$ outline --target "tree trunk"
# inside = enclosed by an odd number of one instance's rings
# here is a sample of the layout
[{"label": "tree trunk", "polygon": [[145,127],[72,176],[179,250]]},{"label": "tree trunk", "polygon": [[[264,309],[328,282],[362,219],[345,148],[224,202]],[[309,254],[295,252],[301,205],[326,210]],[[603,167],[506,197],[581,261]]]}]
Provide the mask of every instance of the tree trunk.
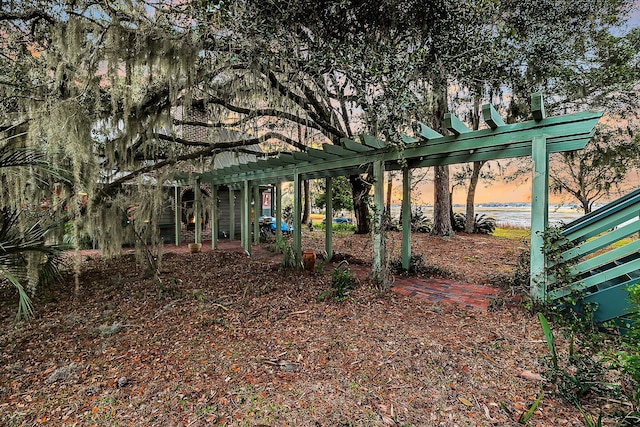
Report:
[{"label": "tree trunk", "polygon": [[310,185],[309,180],[303,180],[304,195],[304,199],[303,212],[301,222],[303,224],[308,224],[310,217],[311,206],[310,197]]},{"label": "tree trunk", "polygon": [[[431,234],[443,236],[451,236],[455,234],[452,224],[453,219],[451,215],[452,208],[450,199],[449,182],[449,166],[435,166],[434,171],[434,226]],[[436,99],[436,106],[433,120],[434,128],[444,135],[447,131],[444,127],[444,115],[447,111],[447,84],[446,77],[445,77],[434,83],[434,88]],[[443,72],[442,76],[447,76]]]},{"label": "tree trunk", "polygon": [[467,193],[466,206],[465,232],[469,233],[473,233],[475,230],[475,196],[476,190],[479,180],[480,175],[480,171],[485,162],[483,161],[475,161],[473,164],[473,168]]},{"label": "tree trunk", "polygon": [[392,188],[393,184],[393,177],[391,173],[388,173],[387,191],[386,200],[386,214],[390,219],[391,211]]},{"label": "tree trunk", "polygon": [[370,222],[368,200],[371,187],[360,175],[352,175],[348,177],[352,188],[352,195],[354,212],[356,220],[356,229],[355,234],[368,234],[370,231]]},{"label": "tree trunk", "polygon": [[451,236],[455,234],[452,226],[451,209],[449,185],[449,166],[436,166],[434,170],[434,225],[432,231],[432,235],[447,236]]},{"label": "tree trunk", "polygon": [[[466,204],[465,227],[465,232],[472,233],[475,231],[475,195],[480,176],[480,170],[486,162],[484,161],[475,161],[473,164],[473,168],[467,193]],[[474,107],[471,113],[472,125],[472,129],[475,131],[479,129],[480,119],[480,100],[478,94],[474,98]],[[481,88],[478,88],[477,93],[481,92]]]}]

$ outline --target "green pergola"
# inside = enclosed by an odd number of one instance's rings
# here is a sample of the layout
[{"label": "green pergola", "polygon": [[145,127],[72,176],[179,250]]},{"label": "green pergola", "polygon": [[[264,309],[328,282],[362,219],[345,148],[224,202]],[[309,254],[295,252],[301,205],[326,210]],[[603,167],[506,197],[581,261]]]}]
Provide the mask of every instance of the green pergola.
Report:
[{"label": "green pergola", "polygon": [[[383,197],[384,171],[401,169],[403,178],[402,225],[402,261],[404,268],[408,268],[411,254],[410,239],[410,169],[433,166],[531,156],[533,161],[531,224],[531,295],[542,300],[546,294],[545,259],[542,249],[542,233],[548,225],[548,161],[550,153],[583,149],[593,134],[595,126],[602,114],[598,112],[585,112],[546,118],[541,92],[531,95],[532,120],[515,124],[505,124],[494,108],[488,104],[482,107],[483,117],[488,128],[476,131],[469,130],[454,114],[445,114],[445,125],[452,135],[443,136],[422,123],[417,123],[417,133],[414,137],[402,135],[403,147],[389,145],[373,136],[363,135],[360,143],[350,139],[342,139],[339,145],[323,144],[321,149],[309,148],[304,152],[282,153],[277,157],[218,169],[203,173],[177,176],[178,183],[209,182],[212,187],[212,200],[217,201],[217,187],[223,185],[241,190],[241,243],[247,253],[251,253],[251,225],[253,221],[253,243],[259,243],[258,210],[254,209],[254,218],[250,218],[252,200],[257,207],[259,201],[259,185],[276,184],[276,232],[280,234],[282,217],[281,204],[281,182],[294,182],[294,228],[293,247],[296,260],[301,260],[301,181],[309,179],[325,178],[327,194],[331,194],[333,177],[369,172],[373,174],[374,188],[373,277],[382,280],[385,243],[380,228],[384,208]],[[217,205],[212,214],[212,247],[217,248]],[[326,227],[326,250],[328,258],[332,256],[332,227]],[[327,197],[326,223],[331,225],[331,197]],[[179,227],[175,236],[179,239]]]}]

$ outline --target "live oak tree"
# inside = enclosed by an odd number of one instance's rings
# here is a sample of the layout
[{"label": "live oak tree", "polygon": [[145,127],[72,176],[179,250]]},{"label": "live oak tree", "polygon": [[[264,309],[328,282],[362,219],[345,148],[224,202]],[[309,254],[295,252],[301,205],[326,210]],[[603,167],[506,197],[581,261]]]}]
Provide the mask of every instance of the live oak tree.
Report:
[{"label": "live oak tree", "polygon": [[[601,109],[628,108],[634,104],[629,102],[637,91],[629,83],[637,80],[630,71],[629,64],[633,70],[633,63],[622,64],[629,53],[628,44],[612,34],[624,21],[633,2],[623,0],[617,1],[589,2],[585,1],[569,2],[510,1],[494,3],[494,13],[485,14],[490,19],[485,21],[486,37],[483,48],[473,52],[473,59],[461,65],[464,69],[455,75],[456,88],[451,110],[461,113],[472,129],[478,126],[478,101],[490,102],[500,111],[507,123],[529,119],[529,96],[532,92],[543,91],[547,100],[547,109],[550,113],[575,111],[589,107]],[[467,201],[467,230],[472,229],[474,195],[484,164],[478,161],[470,167]]]},{"label": "live oak tree", "polygon": [[[207,120],[204,124],[216,136],[206,140],[190,140],[181,136],[178,130],[186,124],[175,122],[174,112],[180,108],[190,108],[192,99],[201,96],[201,82],[212,82],[224,91],[227,80],[222,72],[228,69],[231,53],[214,57],[206,46],[213,41],[207,37],[216,32],[214,20],[206,32],[193,26],[193,17],[201,13],[190,7],[141,2],[117,4],[76,1],[55,2],[21,1],[0,4],[0,70],[0,130],[2,138],[22,149],[43,152],[45,163],[59,166],[71,172],[70,180],[51,175],[43,179],[30,168],[6,178],[2,198],[4,206],[14,209],[51,204],[46,212],[58,211],[60,221],[73,220],[75,235],[82,231],[91,235],[105,253],[120,251],[128,227],[139,237],[156,222],[163,202],[162,184],[171,180],[174,167],[189,168],[188,161],[201,166],[223,150],[240,150],[269,139],[274,133],[248,135],[245,127],[232,125],[242,119],[221,115],[221,121]],[[125,228],[127,209],[136,204],[136,218],[129,218],[130,226]],[[158,233],[151,233],[152,240],[158,241]],[[21,229],[28,225],[10,223]]]},{"label": "live oak tree", "polygon": [[567,194],[579,202],[582,211],[586,214],[592,211],[594,204],[607,198],[613,194],[618,194],[633,189],[625,179],[630,170],[637,169],[639,165],[640,151],[640,141],[638,136],[632,137],[628,133],[617,128],[607,128],[601,126],[594,137],[583,150],[563,153],[551,160],[553,171],[550,175],[550,190],[554,193],[560,195]]},{"label": "live oak tree", "polygon": [[[569,112],[588,108],[606,111],[606,121],[598,127],[596,135],[583,150],[553,155],[550,160],[550,190],[559,195],[568,195],[577,201],[585,213],[590,212],[595,202],[610,198],[628,189],[623,183],[628,172],[637,167],[640,156],[640,146],[636,135],[638,126],[637,95],[640,85],[640,69],[638,65],[640,56],[640,30],[636,28],[621,36],[608,26],[593,31],[585,42],[580,62],[567,60],[557,66],[555,77],[545,79],[545,90],[549,96],[548,109],[552,112]],[[526,177],[529,165],[519,164],[509,179]],[[608,23],[619,23],[624,14],[608,18]],[[519,109],[512,105],[511,111]]]},{"label": "live oak tree", "polygon": [[[40,203],[45,197],[64,207],[61,218],[74,220],[74,230],[90,234],[105,252],[118,252],[130,228],[140,237],[156,222],[165,197],[162,186],[172,182],[174,170],[200,170],[208,168],[222,151],[250,151],[259,143],[266,156],[325,142],[339,144],[341,138],[369,132],[402,150],[400,135],[414,120],[426,120],[434,129],[443,131],[442,115],[456,105],[449,92],[452,86],[495,88],[506,82],[514,97],[509,109],[516,118],[523,95],[533,87],[546,89],[567,62],[580,57],[563,50],[564,36],[575,46],[605,9],[625,2],[551,2],[543,8],[537,2],[353,1],[251,1],[162,3],[142,0],[115,3],[80,0],[45,1],[28,0],[0,3],[0,132],[27,149],[42,149],[48,163],[63,166],[72,174],[67,181],[54,176],[38,181],[32,173],[20,175],[3,195],[4,204],[15,207]],[[359,233],[370,229],[367,205],[371,182],[366,175],[349,176]],[[436,170],[438,194],[436,229],[439,234],[451,234],[447,167]],[[190,127],[207,130],[205,138],[191,138],[184,130]],[[195,109],[206,112],[205,117],[195,119],[188,114]],[[125,215],[132,203],[137,206],[135,218]],[[472,70],[485,69],[486,74],[472,74]],[[157,242],[158,232],[150,237]]]},{"label": "live oak tree", "polygon": [[[353,200],[351,196],[351,188],[348,179],[345,177],[333,177],[332,188],[333,192],[332,197],[332,204],[334,211],[346,210],[351,211],[353,210]],[[319,183],[318,193],[314,202],[315,206],[323,209],[326,205],[326,196],[327,198],[325,183]]]}]

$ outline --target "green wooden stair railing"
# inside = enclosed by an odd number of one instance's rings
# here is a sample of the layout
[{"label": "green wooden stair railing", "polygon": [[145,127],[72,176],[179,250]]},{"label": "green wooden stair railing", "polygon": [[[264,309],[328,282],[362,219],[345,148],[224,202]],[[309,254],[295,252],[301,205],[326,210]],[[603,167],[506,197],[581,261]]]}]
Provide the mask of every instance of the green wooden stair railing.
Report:
[{"label": "green wooden stair railing", "polygon": [[594,320],[601,322],[622,318],[631,312],[632,308],[628,301],[627,286],[640,282],[640,206],[640,188],[564,226],[561,234],[572,244],[572,249],[565,251],[562,255],[562,259],[572,265],[572,282],[559,287],[550,277],[548,284],[548,300],[555,300],[577,292],[582,294],[582,303],[597,303],[597,308],[594,314]]}]

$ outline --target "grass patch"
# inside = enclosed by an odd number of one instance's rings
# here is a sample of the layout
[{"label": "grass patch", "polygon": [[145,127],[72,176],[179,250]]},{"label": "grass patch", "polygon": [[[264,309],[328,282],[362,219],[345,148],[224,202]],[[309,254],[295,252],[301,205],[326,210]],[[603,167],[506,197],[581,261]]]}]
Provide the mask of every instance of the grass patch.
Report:
[{"label": "grass patch", "polygon": [[526,238],[530,237],[530,229],[526,228],[506,227],[497,227],[492,234],[493,236],[498,237],[502,237],[512,239],[519,239]]}]

